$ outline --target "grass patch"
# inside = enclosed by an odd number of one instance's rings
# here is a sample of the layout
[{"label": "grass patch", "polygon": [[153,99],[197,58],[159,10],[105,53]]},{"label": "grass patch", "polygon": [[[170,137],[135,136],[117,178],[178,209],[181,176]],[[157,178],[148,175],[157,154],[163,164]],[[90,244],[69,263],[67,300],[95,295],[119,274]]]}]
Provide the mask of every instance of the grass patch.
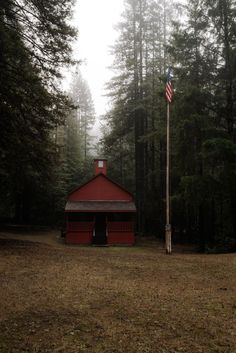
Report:
[{"label": "grass patch", "polygon": [[236,254],[213,255],[187,254],[175,253],[171,256],[166,256],[160,248],[153,246],[123,248],[55,247],[37,243],[4,241],[0,247],[0,310],[1,314],[0,325],[0,353],[20,353],[24,352],[37,353],[78,353],[82,352],[95,353],[172,353],[180,352],[191,353],[236,353],[236,258]]}]

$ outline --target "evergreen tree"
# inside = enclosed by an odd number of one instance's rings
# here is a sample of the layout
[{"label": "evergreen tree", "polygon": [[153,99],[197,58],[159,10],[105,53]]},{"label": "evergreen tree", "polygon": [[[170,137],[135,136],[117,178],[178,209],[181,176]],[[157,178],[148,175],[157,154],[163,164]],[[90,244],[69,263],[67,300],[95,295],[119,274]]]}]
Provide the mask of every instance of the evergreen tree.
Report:
[{"label": "evergreen tree", "polygon": [[78,68],[76,74],[74,77],[72,82],[70,95],[74,105],[78,107],[78,124],[79,124],[81,152],[85,161],[90,153],[89,153],[91,146],[92,138],[90,132],[95,122],[95,111],[93,102],[92,97],[88,83],[83,78],[79,69]]},{"label": "evergreen tree", "polygon": [[[137,227],[140,234],[154,229],[153,224],[156,220],[156,215],[161,213],[162,208],[160,198],[163,199],[163,173],[164,165],[163,160],[164,150],[163,135],[162,131],[164,102],[163,95],[163,75],[167,58],[165,47],[165,42],[168,36],[169,28],[167,20],[171,18],[171,11],[169,17],[165,16],[171,4],[164,1],[159,2],[151,0],[143,1],[130,0],[125,2],[126,6],[122,21],[118,26],[120,35],[114,48],[116,76],[111,81],[108,86],[109,94],[113,103],[112,109],[106,117],[110,128],[105,135],[104,142],[106,152],[120,161],[119,165],[123,166],[116,169],[120,180],[128,181],[131,190],[135,188],[136,202],[138,208]],[[124,180],[124,165],[128,165],[129,177]],[[160,162],[161,172],[156,164]],[[119,146],[119,150],[115,150],[113,146]],[[162,224],[160,216],[157,223]],[[132,182],[132,174],[136,176]]]},{"label": "evergreen tree", "polygon": [[[55,151],[51,141],[51,133],[55,126],[63,122],[66,110],[70,107],[69,100],[56,88],[55,79],[59,77],[59,68],[63,64],[70,64],[70,43],[76,33],[67,23],[71,13],[71,1],[24,1],[20,2],[14,1],[2,1],[0,5],[0,43],[1,47],[0,60],[0,109],[1,113],[0,126],[1,135],[0,146],[1,170],[0,169],[1,206],[3,215],[7,213],[18,221],[30,221],[30,215],[35,207],[37,197],[43,192],[50,198],[46,185],[50,184],[53,177],[52,169],[55,161]],[[32,198],[32,189],[35,193]]]},{"label": "evergreen tree", "polygon": [[[235,243],[235,199],[236,195],[235,176],[235,7],[235,0],[197,0],[189,1],[186,6],[167,7],[172,3],[152,0],[143,1],[127,0],[123,20],[118,27],[120,35],[114,47],[116,76],[108,83],[108,91],[113,105],[106,117],[108,125],[103,137],[104,149],[110,158],[117,161],[113,171],[115,176],[135,190],[138,209],[138,231],[147,234],[157,230],[160,234],[163,230],[165,222],[164,206],[165,194],[165,162],[166,106],[163,98],[166,67],[171,63],[174,67],[174,103],[171,107],[172,161],[172,195],[174,236],[189,241],[198,241],[202,250],[221,244],[231,246]],[[170,20],[175,17],[170,41]],[[178,20],[178,14],[182,15],[181,21]],[[124,168],[128,165],[128,173]]]},{"label": "evergreen tree", "polygon": [[62,218],[62,214],[66,200],[67,194],[76,187],[84,182],[93,175],[93,169],[92,157],[90,151],[90,145],[91,137],[89,133],[95,120],[94,105],[93,107],[92,97],[87,83],[83,78],[78,68],[73,76],[69,93],[70,98],[73,104],[74,109],[69,112],[66,116],[64,126],[58,126],[54,135],[55,145],[58,151],[58,156],[57,165],[55,169],[56,177],[56,189],[54,190],[55,198],[55,208],[58,215]]},{"label": "evergreen tree", "polygon": [[[220,243],[226,244],[226,239],[233,241],[234,227],[234,217],[232,217],[234,210],[235,188],[234,182],[235,178],[235,145],[232,140],[233,130],[230,126],[229,101],[228,90],[232,76],[227,84],[221,70],[223,65],[223,72],[228,67],[227,60],[221,51],[223,46],[218,37],[217,23],[214,12],[208,1],[201,1],[195,0],[188,4],[187,9],[188,22],[183,26],[177,25],[173,37],[172,47],[170,51],[176,65],[176,94],[174,123],[175,139],[174,151],[176,151],[174,160],[176,168],[174,194],[175,202],[174,217],[177,228],[185,231],[188,235],[200,240],[200,245],[203,250],[208,246],[214,246]],[[206,17],[207,12],[210,16]]]}]

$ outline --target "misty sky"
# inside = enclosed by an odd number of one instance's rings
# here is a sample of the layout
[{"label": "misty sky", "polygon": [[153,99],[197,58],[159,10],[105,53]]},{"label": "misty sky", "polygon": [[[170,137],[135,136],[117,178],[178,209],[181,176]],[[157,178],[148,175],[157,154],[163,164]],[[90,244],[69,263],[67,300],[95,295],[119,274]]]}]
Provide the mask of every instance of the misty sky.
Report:
[{"label": "misty sky", "polygon": [[97,116],[105,113],[107,98],[103,97],[104,93],[104,84],[108,81],[112,74],[108,67],[112,64],[112,58],[109,52],[109,46],[113,45],[115,39],[117,34],[113,27],[120,20],[120,16],[123,10],[123,0],[77,0],[75,8],[74,24],[79,30],[79,36],[75,44],[74,56],[78,59],[86,61],[79,66],[83,75],[90,87],[94,102]]}]

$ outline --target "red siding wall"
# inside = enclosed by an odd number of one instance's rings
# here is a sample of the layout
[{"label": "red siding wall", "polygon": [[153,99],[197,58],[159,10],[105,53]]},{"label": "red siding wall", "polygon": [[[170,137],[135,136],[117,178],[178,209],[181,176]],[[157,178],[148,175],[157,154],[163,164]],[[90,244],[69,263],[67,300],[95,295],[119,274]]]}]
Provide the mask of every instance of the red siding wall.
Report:
[{"label": "red siding wall", "polygon": [[110,232],[108,236],[107,243],[109,245],[134,245],[135,241],[134,233],[132,232],[119,232],[115,231],[117,232]]},{"label": "red siding wall", "polygon": [[[107,227],[108,234],[107,241],[107,245],[134,245],[135,241],[134,230],[133,231],[134,226],[133,222],[108,222]],[[93,240],[93,234],[94,222],[71,222],[67,224],[66,239],[66,243],[71,244],[75,244],[88,245],[92,244]]]},{"label": "red siding wall", "polygon": [[[133,201],[132,195],[127,192],[116,184],[111,181],[107,177],[102,174],[99,174],[87,183],[73,192],[69,196],[69,201]],[[108,222],[107,227],[107,245],[114,245],[123,244],[126,245],[133,245],[135,241],[133,222]],[[95,223],[93,222],[70,222],[67,224],[66,241],[67,243],[78,244],[92,244],[93,240],[93,230]]]},{"label": "red siding wall", "polygon": [[134,226],[133,222],[109,222],[108,225],[108,236],[107,241],[108,245],[116,245],[120,244],[125,245],[134,245],[135,241],[134,230]]},{"label": "red siding wall", "polygon": [[93,234],[94,222],[69,222],[67,225],[66,237],[65,241],[69,244],[79,244],[88,245],[92,244],[93,238]]},{"label": "red siding wall", "polygon": [[69,201],[90,200],[115,200],[120,201],[118,200],[123,200],[132,201],[132,196],[107,179],[102,175],[98,175],[95,179],[91,180],[91,181],[69,195]]}]

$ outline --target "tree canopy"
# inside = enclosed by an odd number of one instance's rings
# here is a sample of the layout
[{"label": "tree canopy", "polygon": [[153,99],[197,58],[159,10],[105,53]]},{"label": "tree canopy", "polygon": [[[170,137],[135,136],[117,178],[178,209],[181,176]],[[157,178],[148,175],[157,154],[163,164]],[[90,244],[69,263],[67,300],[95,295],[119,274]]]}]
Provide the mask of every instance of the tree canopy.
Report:
[{"label": "tree canopy", "polygon": [[[235,155],[235,96],[236,92],[235,63],[236,44],[235,4],[234,0],[201,1],[197,0],[189,1],[184,5],[163,1],[147,0],[127,0],[122,22],[118,25],[119,37],[114,47],[115,63],[117,74],[108,85],[108,94],[111,98],[113,105],[106,118],[109,126],[103,138],[104,148],[111,160],[119,159],[121,168],[114,167],[113,173],[135,191],[138,208],[138,233],[143,234],[155,234],[161,237],[164,231],[165,213],[166,111],[164,96],[167,66],[172,66],[174,73],[174,101],[171,108],[172,218],[175,240],[197,241],[202,249],[224,246],[235,247],[236,240],[235,216],[236,212]],[[121,146],[118,150],[113,146]]]},{"label": "tree canopy", "polygon": [[[118,36],[113,46],[114,64],[114,76],[107,84],[107,94],[111,103],[111,108],[104,117],[105,126],[102,139],[103,153],[110,161],[110,175],[135,194],[138,212],[137,219],[137,234],[163,236],[165,223],[166,115],[165,89],[167,69],[170,65],[173,69],[174,100],[171,106],[171,212],[175,240],[198,242],[201,249],[216,248],[236,248],[236,135],[235,130],[236,102],[236,0],[191,0],[184,2],[159,0],[124,0],[124,12],[120,22],[117,26]],[[60,90],[61,67],[76,63],[71,59],[72,43],[76,36],[76,31],[70,24],[73,8],[73,0],[2,0],[0,6],[0,160],[0,208],[2,217],[10,217],[21,222],[46,222],[50,219],[59,219],[66,193],[72,187],[83,181],[90,175],[91,153],[91,129],[95,120],[94,106],[89,86],[77,68],[67,95]]]},{"label": "tree canopy", "polygon": [[70,58],[71,50],[71,43],[77,32],[68,24],[72,11],[72,1],[8,1],[1,1],[0,8],[0,44],[1,48],[0,57],[0,110],[1,114],[0,125],[1,136],[0,143],[0,149],[1,167],[0,171],[1,183],[1,198],[4,210],[13,208],[10,213],[15,214],[16,219],[24,219],[28,213],[29,203],[32,198],[29,194],[31,189],[37,188],[42,189],[52,175],[51,170],[55,155],[55,151],[51,142],[51,133],[57,124],[64,122],[65,113],[71,105],[68,99],[58,88],[57,80],[60,76],[61,65],[73,63]]}]

